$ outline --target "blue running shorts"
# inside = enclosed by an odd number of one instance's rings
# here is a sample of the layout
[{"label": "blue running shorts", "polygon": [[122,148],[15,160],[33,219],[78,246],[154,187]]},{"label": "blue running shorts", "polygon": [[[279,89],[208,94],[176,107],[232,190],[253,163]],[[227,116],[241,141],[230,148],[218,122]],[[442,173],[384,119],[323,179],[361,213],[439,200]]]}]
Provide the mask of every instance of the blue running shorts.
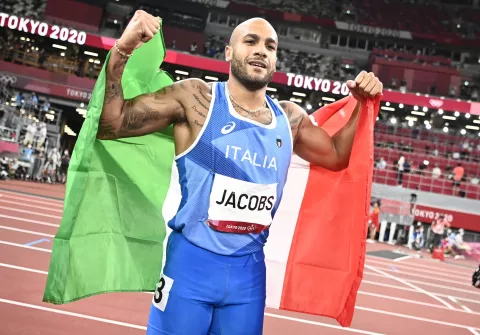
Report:
[{"label": "blue running shorts", "polygon": [[266,294],[266,270],[263,250],[241,257],[219,255],[193,245],[180,233],[175,231],[170,234],[167,245],[166,262],[162,277],[158,284],[152,302],[148,324],[147,335],[169,334],[174,335],[262,335]]}]

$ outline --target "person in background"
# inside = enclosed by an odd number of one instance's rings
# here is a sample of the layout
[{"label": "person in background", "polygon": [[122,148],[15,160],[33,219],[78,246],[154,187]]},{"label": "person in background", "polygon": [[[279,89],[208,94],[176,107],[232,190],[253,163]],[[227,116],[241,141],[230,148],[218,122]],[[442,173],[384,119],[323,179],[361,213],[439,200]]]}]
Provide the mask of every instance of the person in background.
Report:
[{"label": "person in background", "polygon": [[397,170],[398,168],[397,177],[397,185],[401,187],[403,183],[403,179],[404,169],[405,159],[403,155],[401,155],[398,160],[397,163]]},{"label": "person in background", "polygon": [[437,247],[441,244],[445,230],[446,226],[448,228],[450,227],[450,223],[446,220],[444,215],[440,215],[439,219],[434,221],[433,221],[431,230],[432,228],[433,235],[429,244],[429,248],[430,252],[433,252],[433,249]]},{"label": "person in background", "polygon": [[438,178],[441,176],[441,170],[438,165],[439,164],[435,164],[435,166],[432,170],[432,177],[437,179]]},{"label": "person in background", "polygon": [[377,168],[380,169],[385,169],[387,165],[387,163],[383,157],[381,157],[379,163],[378,161]]},{"label": "person in background", "polygon": [[374,203],[374,207],[370,215],[369,221],[370,227],[369,225],[370,235],[370,240],[373,241],[375,240],[375,236],[377,231],[379,230],[380,224],[379,218],[380,212],[380,205],[378,201]]},{"label": "person in background", "polygon": [[424,237],[424,230],[423,225],[419,222],[418,221],[417,228],[413,234],[413,238],[412,247],[419,252],[424,245],[425,240]]},{"label": "person in background", "polygon": [[454,196],[458,196],[462,179],[464,175],[464,169],[461,163],[458,163],[456,167],[453,170],[453,194]]},{"label": "person in background", "polygon": [[455,257],[455,259],[461,259],[459,258],[465,259],[465,258],[464,254],[470,251],[471,251],[471,247],[466,243],[465,243],[463,239],[464,233],[464,229],[463,228],[459,229],[458,234],[456,234],[454,244],[454,248],[457,252],[458,253]]},{"label": "person in background", "polygon": [[478,268],[473,274],[472,277],[472,285],[477,288],[480,288],[480,264]]}]

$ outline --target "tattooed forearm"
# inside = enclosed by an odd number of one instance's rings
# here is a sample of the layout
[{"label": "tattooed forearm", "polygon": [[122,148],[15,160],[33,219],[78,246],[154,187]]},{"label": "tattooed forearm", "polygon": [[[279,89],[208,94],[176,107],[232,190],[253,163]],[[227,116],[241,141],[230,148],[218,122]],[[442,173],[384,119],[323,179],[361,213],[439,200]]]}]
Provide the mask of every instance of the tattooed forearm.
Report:
[{"label": "tattooed forearm", "polygon": [[104,140],[108,140],[117,138],[117,135],[115,130],[113,126],[109,123],[101,120],[99,126],[97,136],[97,138]]},{"label": "tattooed forearm", "polygon": [[192,108],[197,114],[204,118],[206,118],[206,115],[199,110],[196,105],[193,105]]},{"label": "tattooed forearm", "polygon": [[122,86],[120,82],[108,82],[107,80],[107,85],[106,87],[104,104],[108,104],[112,102],[114,100],[119,98],[123,99],[123,91]]},{"label": "tattooed forearm", "polygon": [[136,106],[134,101],[129,101],[125,107],[124,115],[120,129],[120,131],[125,132],[141,129],[143,127],[147,124],[153,121],[157,121],[162,118],[162,114],[157,111],[152,109],[145,105],[139,104],[141,106]]}]

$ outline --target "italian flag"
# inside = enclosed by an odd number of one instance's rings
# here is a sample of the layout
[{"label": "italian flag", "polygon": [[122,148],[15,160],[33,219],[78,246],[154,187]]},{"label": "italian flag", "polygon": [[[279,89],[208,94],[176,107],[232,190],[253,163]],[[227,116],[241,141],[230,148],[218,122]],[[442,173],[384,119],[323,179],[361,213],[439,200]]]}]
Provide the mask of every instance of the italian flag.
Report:
[{"label": "italian flag", "polygon": [[[127,292],[154,291],[162,270],[165,238],[168,234],[166,223],[175,213],[179,203],[180,193],[177,170],[174,166],[174,148],[172,127],[162,132],[140,137],[108,141],[97,140],[96,136],[105,93],[106,72],[105,64],[93,91],[86,118],[73,152],[69,170],[62,221],[54,240],[52,255],[43,301],[56,304],[63,304],[105,292]],[[378,98],[364,104],[358,127],[349,168],[341,172],[331,172],[311,165],[295,156],[291,164],[282,202],[270,230],[270,236],[265,249],[267,257],[267,306],[275,308],[328,316],[337,319],[340,324],[348,326],[352,320],[356,295],[362,277],[373,162],[373,128],[379,104]],[[173,82],[170,76],[160,69],[166,51],[161,30],[152,40],[138,48],[128,62],[122,80],[125,98],[130,99],[141,94],[153,92]],[[348,97],[322,108],[311,116],[332,135],[346,123],[356,104],[354,98]]]}]

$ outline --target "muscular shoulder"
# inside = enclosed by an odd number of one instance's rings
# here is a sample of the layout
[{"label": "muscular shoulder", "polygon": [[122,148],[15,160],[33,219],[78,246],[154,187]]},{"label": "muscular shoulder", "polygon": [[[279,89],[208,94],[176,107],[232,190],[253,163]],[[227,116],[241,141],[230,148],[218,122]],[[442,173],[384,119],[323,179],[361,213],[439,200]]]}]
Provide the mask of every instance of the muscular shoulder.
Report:
[{"label": "muscular shoulder", "polygon": [[290,101],[280,101],[279,104],[285,113],[289,121],[294,139],[296,139],[299,129],[307,123],[311,123],[311,122],[305,110],[297,104]]}]

